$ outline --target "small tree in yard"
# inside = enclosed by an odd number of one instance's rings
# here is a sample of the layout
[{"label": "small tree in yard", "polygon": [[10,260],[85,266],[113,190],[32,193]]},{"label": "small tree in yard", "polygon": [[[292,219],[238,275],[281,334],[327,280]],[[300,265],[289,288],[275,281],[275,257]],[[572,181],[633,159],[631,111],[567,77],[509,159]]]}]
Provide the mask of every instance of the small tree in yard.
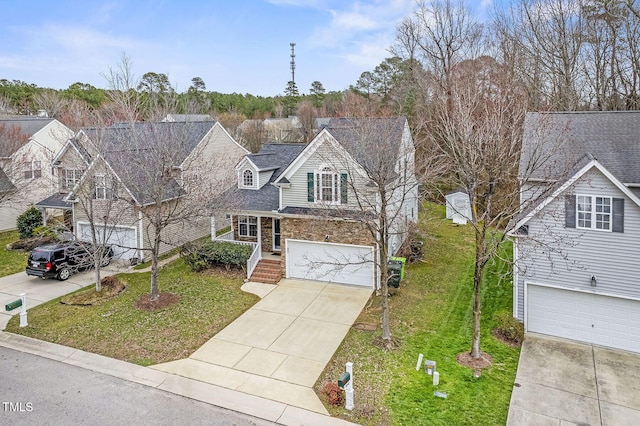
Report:
[{"label": "small tree in yard", "polygon": [[[364,225],[379,251],[375,264],[380,276],[379,293],[382,299],[382,343],[387,348],[394,347],[390,326],[390,316],[388,298],[388,261],[394,241],[400,241],[407,233],[406,224],[417,220],[418,211],[407,211],[403,205],[415,205],[418,195],[418,183],[415,179],[414,168],[413,145],[408,134],[404,133],[406,121],[404,117],[384,118],[335,119],[331,121],[327,129],[341,144],[327,143],[326,151],[320,154],[330,167],[340,172],[347,171],[342,174],[341,190],[346,196],[346,206],[340,205],[341,214],[347,216],[352,215]],[[337,258],[335,268],[344,267]],[[320,198],[325,195],[320,191]]]},{"label": "small tree in yard", "polygon": [[[439,147],[441,154],[447,161],[446,179],[453,186],[465,189],[470,198],[472,217],[468,218],[475,235],[475,255],[473,281],[473,334],[470,354],[473,359],[481,358],[480,338],[481,326],[481,289],[486,265],[496,256],[500,246],[505,240],[515,217],[524,207],[521,203],[519,179],[525,181],[535,172],[549,165],[554,149],[541,150],[527,158],[527,164],[521,164],[521,145],[523,124],[527,107],[526,92],[508,70],[491,58],[482,57],[474,61],[464,61],[452,69],[447,92],[435,93],[433,122],[428,123],[432,130],[433,145]],[[533,204],[550,194],[553,183],[541,186],[534,198],[527,201]]]}]

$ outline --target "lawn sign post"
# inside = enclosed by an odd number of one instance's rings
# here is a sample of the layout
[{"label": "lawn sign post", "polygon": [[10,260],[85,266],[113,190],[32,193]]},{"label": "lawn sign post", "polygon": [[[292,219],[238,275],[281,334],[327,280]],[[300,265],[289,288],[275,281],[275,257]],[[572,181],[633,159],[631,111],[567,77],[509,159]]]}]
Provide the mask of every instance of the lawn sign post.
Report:
[{"label": "lawn sign post", "polygon": [[345,402],[345,408],[348,410],[353,410],[354,406],[353,376],[353,362],[346,362],[346,370],[344,374],[340,378],[338,381],[338,385],[340,388],[345,390],[346,397]]},{"label": "lawn sign post", "polygon": [[20,299],[16,300],[5,305],[5,311],[9,312],[21,306],[20,319],[20,327],[25,327],[28,325],[27,320],[26,297],[26,293],[20,293]]}]

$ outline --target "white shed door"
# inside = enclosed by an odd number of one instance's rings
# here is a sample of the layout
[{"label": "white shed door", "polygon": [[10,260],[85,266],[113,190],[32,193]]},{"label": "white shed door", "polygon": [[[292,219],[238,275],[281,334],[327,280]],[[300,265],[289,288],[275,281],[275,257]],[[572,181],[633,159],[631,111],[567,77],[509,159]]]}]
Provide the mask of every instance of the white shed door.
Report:
[{"label": "white shed door", "polygon": [[293,240],[286,239],[286,272],[287,278],[297,278],[363,286],[372,288],[374,284],[374,247],[353,245]]},{"label": "white shed door", "polygon": [[527,331],[561,337],[598,345],[636,352],[640,352],[640,301],[636,301],[613,297],[561,289],[532,285],[527,285]]},{"label": "white shed door", "polygon": [[[130,227],[118,227],[110,227],[106,230],[109,235],[106,243],[112,245],[114,252],[116,258],[123,259],[129,259],[137,255],[137,236],[136,228]],[[83,241],[92,241],[91,230],[89,223],[78,223],[78,238]],[[96,229],[99,235],[103,235],[104,231],[103,229]],[[96,228],[101,228],[98,224]]]}]

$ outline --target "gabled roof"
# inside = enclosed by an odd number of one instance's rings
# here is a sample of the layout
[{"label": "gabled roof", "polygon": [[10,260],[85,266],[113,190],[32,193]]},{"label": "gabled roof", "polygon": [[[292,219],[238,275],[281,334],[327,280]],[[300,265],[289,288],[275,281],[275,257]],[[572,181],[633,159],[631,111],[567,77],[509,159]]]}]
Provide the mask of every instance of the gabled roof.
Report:
[{"label": "gabled roof", "polygon": [[11,142],[3,139],[3,132],[0,132],[0,157],[9,157],[15,153],[20,148],[34,135],[55,120],[53,119],[46,119],[34,117],[26,117],[24,118],[4,119],[0,119],[0,126],[4,127],[8,130],[14,129],[19,132],[23,139],[20,143]]},{"label": "gabled roof", "polygon": [[276,211],[279,207],[279,189],[272,185],[289,165],[304,149],[307,145],[301,144],[269,143],[263,145],[260,151],[256,154],[249,154],[244,158],[248,159],[261,170],[274,170],[269,182],[257,190],[253,189],[243,189],[235,187],[230,189],[213,201],[212,205],[220,204],[225,205],[229,205],[231,209],[242,211]]},{"label": "gabled roof", "polygon": [[356,162],[363,169],[370,172],[372,176],[388,178],[393,178],[395,174],[395,167],[400,151],[402,139],[407,122],[405,117],[394,117],[392,118],[336,118],[330,119],[328,124],[322,128],[301,154],[282,174],[283,178],[289,178],[310,158],[320,145],[326,142],[336,145],[335,155],[346,157],[335,159],[339,161]]},{"label": "gabled roof", "polygon": [[640,111],[605,111],[596,112],[528,113],[525,119],[520,170],[520,177],[528,174],[526,169],[531,162],[544,160],[544,164],[529,173],[529,179],[552,180],[561,179],[588,152],[603,166],[620,181],[626,184],[640,182]]},{"label": "gabled roof", "polygon": [[508,227],[513,230],[508,235],[517,235],[518,230],[528,222],[532,218],[552,202],[572,185],[588,172],[595,169],[602,173],[609,181],[628,197],[631,201],[640,207],[640,199],[614,175],[596,159],[590,155],[585,155],[576,166],[580,168],[566,180],[557,184],[555,189],[551,194],[520,214],[514,221],[515,225]]},{"label": "gabled roof", "polygon": [[298,143],[266,143],[261,148],[259,152],[254,154],[249,154],[246,156],[260,171],[265,170],[279,170],[279,173],[274,173],[274,179],[278,177],[281,172],[299,155],[306,146],[306,145]]},{"label": "gabled roof", "polygon": [[394,117],[392,118],[334,118],[324,127],[354,158],[360,165],[367,168],[377,165],[376,156],[382,152],[393,158],[397,158],[406,122],[406,117]]},{"label": "gabled roof", "polygon": [[[120,181],[139,204],[144,205],[155,202],[149,195],[151,188],[161,181],[163,185],[163,201],[174,199],[184,194],[184,191],[175,179],[154,174],[171,172],[170,168],[180,166],[216,124],[215,120],[204,122],[147,122],[123,123],[104,129],[87,129],[83,131],[98,148],[107,165],[111,168]],[[161,164],[168,157],[173,164]],[[159,147],[167,147],[164,153]],[[166,166],[167,170],[161,170]]]}]

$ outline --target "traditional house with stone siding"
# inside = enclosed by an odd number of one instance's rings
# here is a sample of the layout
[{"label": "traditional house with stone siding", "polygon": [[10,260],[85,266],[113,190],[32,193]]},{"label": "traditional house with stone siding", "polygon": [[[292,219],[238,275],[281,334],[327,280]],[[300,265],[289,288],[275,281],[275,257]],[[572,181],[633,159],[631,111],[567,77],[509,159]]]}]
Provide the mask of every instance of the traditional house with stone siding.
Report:
[{"label": "traditional house with stone siding", "polygon": [[388,219],[389,245],[386,251],[391,255],[397,252],[407,235],[408,228],[418,220],[418,201],[414,165],[415,149],[406,119],[402,117],[379,119],[330,119],[309,144],[266,143],[258,153],[246,155],[236,167],[237,185],[213,203],[231,206],[232,230],[218,238],[254,245],[254,254],[248,265],[250,279],[263,282],[277,282],[282,276],[357,285],[375,288],[379,284],[377,266],[381,252],[366,221],[377,220],[376,212],[380,208],[379,193],[366,167],[373,167],[372,157],[390,159],[381,164],[388,164],[390,178],[387,182],[389,187]]}]

